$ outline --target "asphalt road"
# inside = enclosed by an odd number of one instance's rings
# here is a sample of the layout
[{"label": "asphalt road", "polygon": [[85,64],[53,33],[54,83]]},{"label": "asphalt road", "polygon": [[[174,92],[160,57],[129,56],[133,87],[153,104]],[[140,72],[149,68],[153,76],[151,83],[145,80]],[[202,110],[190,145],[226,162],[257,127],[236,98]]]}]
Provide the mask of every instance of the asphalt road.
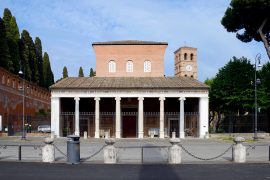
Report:
[{"label": "asphalt road", "polygon": [[62,179],[68,180],[71,179],[123,179],[140,179],[138,180],[147,179],[195,179],[216,179],[220,180],[237,179],[237,180],[242,179],[248,180],[249,179],[255,180],[256,179],[270,179],[270,163],[262,164],[193,164],[171,165],[130,165],[119,164],[115,165],[93,164],[87,164],[71,165],[59,163],[52,164],[19,162],[0,162],[0,179],[3,180],[7,179],[10,180],[17,179],[24,180],[35,179],[40,180],[47,179],[45,180]]}]

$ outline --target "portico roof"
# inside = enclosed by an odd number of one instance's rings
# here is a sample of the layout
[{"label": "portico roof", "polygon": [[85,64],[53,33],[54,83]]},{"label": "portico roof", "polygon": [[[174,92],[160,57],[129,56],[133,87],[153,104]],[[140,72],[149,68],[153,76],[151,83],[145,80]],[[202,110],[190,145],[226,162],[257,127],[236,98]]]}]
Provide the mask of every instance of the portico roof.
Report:
[{"label": "portico roof", "polygon": [[192,78],[186,77],[69,77],[61,80],[50,87],[51,90],[58,89],[204,89],[208,90],[209,88],[208,86]]}]

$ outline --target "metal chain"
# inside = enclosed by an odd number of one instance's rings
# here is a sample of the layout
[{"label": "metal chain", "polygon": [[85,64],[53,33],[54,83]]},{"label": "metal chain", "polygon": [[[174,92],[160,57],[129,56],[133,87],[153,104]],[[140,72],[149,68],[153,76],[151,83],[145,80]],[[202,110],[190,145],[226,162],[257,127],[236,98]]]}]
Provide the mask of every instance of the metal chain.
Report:
[{"label": "metal chain", "polygon": [[79,159],[83,162],[88,160],[92,158],[101,152],[107,145],[103,145],[100,149],[88,157],[84,158]]},{"label": "metal chain", "polygon": [[54,144],[53,145],[60,153],[66,157],[68,156],[63,152]]},{"label": "metal chain", "polygon": [[195,158],[201,160],[213,160],[218,158],[226,154],[233,146],[234,145],[229,146],[224,152],[217,156],[210,158],[202,158],[195,155],[188,151],[184,146],[180,144],[180,146],[186,153]]},{"label": "metal chain", "polygon": [[[0,149],[4,149],[2,150],[7,149],[7,146],[3,145],[0,145]],[[0,150],[0,154],[3,154],[1,152]]]},{"label": "metal chain", "polygon": [[246,152],[248,157],[250,155],[249,150],[252,149],[250,150],[255,150],[256,149],[256,145],[248,145],[248,149],[247,147]]}]

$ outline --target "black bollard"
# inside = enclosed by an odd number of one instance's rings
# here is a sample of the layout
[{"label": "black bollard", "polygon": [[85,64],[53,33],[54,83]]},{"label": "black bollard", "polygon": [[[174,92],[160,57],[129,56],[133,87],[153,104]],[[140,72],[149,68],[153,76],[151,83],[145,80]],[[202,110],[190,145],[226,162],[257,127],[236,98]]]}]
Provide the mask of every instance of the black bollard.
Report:
[{"label": "black bollard", "polygon": [[18,149],[18,160],[21,161],[21,146],[19,146]]}]

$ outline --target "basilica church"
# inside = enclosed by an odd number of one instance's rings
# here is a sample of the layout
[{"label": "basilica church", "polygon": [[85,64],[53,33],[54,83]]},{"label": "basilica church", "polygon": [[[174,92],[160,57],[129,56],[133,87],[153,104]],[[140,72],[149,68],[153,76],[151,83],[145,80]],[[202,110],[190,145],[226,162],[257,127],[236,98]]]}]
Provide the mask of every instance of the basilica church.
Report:
[{"label": "basilica church", "polygon": [[203,138],[207,135],[209,119],[208,120],[209,102],[208,97],[209,87],[197,80],[197,49],[190,47],[181,47],[174,52],[174,77],[168,77],[164,76],[164,56],[168,43],[164,42],[142,41],[127,40],[127,41],[94,42],[92,45],[96,56],[96,77],[70,77],[63,79],[50,87],[51,93],[51,127],[57,137],[61,137],[73,134],[82,136],[86,133],[88,137],[101,138],[105,135],[116,138],[145,138],[149,137],[168,138],[174,134],[180,138],[184,138],[188,136],[194,137]]}]

